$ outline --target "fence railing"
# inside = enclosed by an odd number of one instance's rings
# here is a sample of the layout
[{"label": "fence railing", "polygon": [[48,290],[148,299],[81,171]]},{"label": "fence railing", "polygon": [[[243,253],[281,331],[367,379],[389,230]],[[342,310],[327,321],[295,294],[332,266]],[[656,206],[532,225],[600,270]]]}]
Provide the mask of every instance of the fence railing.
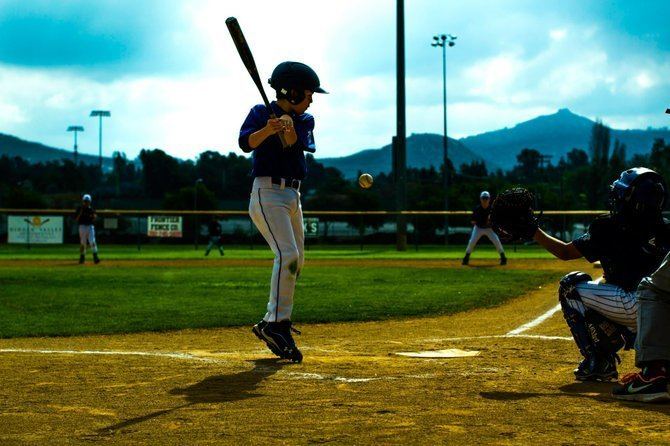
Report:
[{"label": "fence railing", "polygon": [[[304,214],[304,224],[307,244],[358,244],[362,247],[368,244],[395,244],[398,216],[403,216],[407,226],[408,244],[418,249],[420,245],[449,243],[454,244],[466,244],[472,228],[470,220],[471,212],[465,210],[445,211],[320,211],[306,210]],[[195,248],[209,240],[208,223],[215,218],[221,225],[224,243],[248,245],[252,248],[265,243],[245,210],[147,210],[101,209],[97,211],[96,232],[100,243],[137,244],[139,250],[143,244],[170,243],[192,243]],[[10,229],[19,230],[26,234],[25,239],[13,237],[14,243],[39,244],[39,238],[30,238],[31,218],[42,216],[60,222],[62,217],[62,239],[64,243],[78,243],[78,225],[74,218],[74,211],[69,209],[0,209],[0,243],[7,243]],[[567,240],[582,234],[596,215],[606,212],[602,210],[547,210],[542,212],[542,227],[554,235]],[[170,221],[179,222],[180,230],[171,232],[150,231],[150,227],[160,216],[179,217]],[[445,221],[448,217],[449,235],[445,238]],[[23,217],[17,224],[17,216]],[[36,218],[37,222],[47,220]]]}]

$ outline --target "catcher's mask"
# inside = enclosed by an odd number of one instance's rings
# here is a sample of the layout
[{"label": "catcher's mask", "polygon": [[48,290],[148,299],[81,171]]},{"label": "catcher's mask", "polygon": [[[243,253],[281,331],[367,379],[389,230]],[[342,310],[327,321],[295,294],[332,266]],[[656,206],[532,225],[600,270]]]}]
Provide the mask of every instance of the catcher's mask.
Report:
[{"label": "catcher's mask", "polygon": [[667,199],[667,186],[662,176],[653,170],[642,167],[635,167],[622,172],[619,178],[610,185],[610,206],[613,214],[637,220],[646,220],[650,222],[658,220],[661,216],[662,211]]},{"label": "catcher's mask", "polygon": [[277,93],[277,99],[287,99],[290,103],[295,104],[302,102],[305,98],[305,89],[317,93],[328,93],[320,85],[320,81],[315,71],[307,65],[299,62],[286,61],[279,64],[273,71],[269,82],[271,86]]}]

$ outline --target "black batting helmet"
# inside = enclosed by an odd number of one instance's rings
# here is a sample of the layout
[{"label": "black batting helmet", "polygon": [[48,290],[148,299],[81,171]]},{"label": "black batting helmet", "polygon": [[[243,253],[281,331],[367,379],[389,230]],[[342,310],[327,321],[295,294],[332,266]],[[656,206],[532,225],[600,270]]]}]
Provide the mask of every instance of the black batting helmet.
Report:
[{"label": "black batting helmet", "polygon": [[300,102],[304,99],[304,90],[308,90],[317,93],[328,93],[320,85],[320,81],[315,71],[310,67],[303,63],[290,61],[286,61],[279,64],[273,71],[269,82],[272,88],[276,90],[278,99],[287,98],[291,103],[296,104]]},{"label": "black batting helmet", "polygon": [[637,167],[623,171],[618,179],[614,181],[610,187],[610,202],[613,213],[636,219],[644,218],[652,221],[661,217],[661,213],[667,199],[667,186],[662,176],[653,170],[643,167]]}]

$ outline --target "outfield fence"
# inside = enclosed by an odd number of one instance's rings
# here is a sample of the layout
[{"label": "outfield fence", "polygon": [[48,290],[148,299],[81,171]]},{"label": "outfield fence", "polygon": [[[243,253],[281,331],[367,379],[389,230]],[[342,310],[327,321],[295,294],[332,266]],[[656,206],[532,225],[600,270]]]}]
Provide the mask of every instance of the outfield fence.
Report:
[{"label": "outfield fence", "polygon": [[[304,211],[304,220],[307,244],[358,244],[362,247],[366,245],[395,243],[398,219],[404,220],[407,227],[407,237],[408,245],[417,249],[422,245],[445,244],[445,220],[449,228],[447,242],[451,244],[466,244],[471,231],[471,211]],[[224,244],[247,245],[251,248],[265,243],[245,211],[233,210],[204,211],[182,210],[135,210],[103,209],[97,211],[96,231],[99,242],[109,244],[137,244],[139,250],[145,244],[193,244],[195,248],[209,241],[208,223],[215,218],[221,225]],[[61,209],[0,209],[0,243],[17,243],[29,246],[49,241],[40,237],[40,231],[54,238],[50,243],[78,243],[78,229],[73,210]],[[550,233],[564,239],[571,239],[582,234],[596,215],[606,212],[601,210],[567,211],[549,210],[541,214],[542,227]]]}]

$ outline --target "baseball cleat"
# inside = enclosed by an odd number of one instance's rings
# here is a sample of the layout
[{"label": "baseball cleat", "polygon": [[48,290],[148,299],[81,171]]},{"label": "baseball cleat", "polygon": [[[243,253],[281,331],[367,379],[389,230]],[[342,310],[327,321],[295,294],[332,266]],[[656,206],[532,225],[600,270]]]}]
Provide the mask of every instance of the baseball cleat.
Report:
[{"label": "baseball cleat", "polygon": [[272,351],[272,353],[281,358],[282,357],[281,352],[275,345],[274,343],[270,343],[264,336],[262,331],[269,323],[264,320],[262,320],[256,324],[252,327],[252,331],[256,337],[265,343],[268,348]]},{"label": "baseball cleat", "polygon": [[625,375],[622,379],[621,383],[613,388],[612,393],[612,397],[619,400],[643,402],[648,403],[657,402],[670,401],[670,395],[667,388],[668,382],[667,377],[660,375],[646,378],[640,373],[633,373]]},{"label": "baseball cleat", "polygon": [[84,255],[80,255],[78,263],[80,264],[84,264],[85,260],[85,256]]},{"label": "baseball cleat", "polygon": [[299,331],[292,327],[292,322],[287,320],[279,322],[267,322],[258,330],[271,351],[281,358],[289,360],[296,363],[302,362],[303,356],[295,344],[291,334],[292,331],[300,334]]},{"label": "baseball cleat", "polygon": [[100,263],[100,260],[97,254],[98,253],[95,253],[93,254],[94,264],[96,264]]},{"label": "baseball cleat", "polygon": [[591,381],[604,382],[619,378],[616,366],[616,357],[614,356],[608,358],[595,356],[583,359],[574,371],[575,377],[578,381]]},{"label": "baseball cleat", "polygon": [[462,260],[462,265],[467,265],[469,264],[470,254],[466,254]]},{"label": "baseball cleat", "polygon": [[500,255],[500,265],[503,266],[507,264],[507,259],[504,253],[503,253],[501,254]]}]

